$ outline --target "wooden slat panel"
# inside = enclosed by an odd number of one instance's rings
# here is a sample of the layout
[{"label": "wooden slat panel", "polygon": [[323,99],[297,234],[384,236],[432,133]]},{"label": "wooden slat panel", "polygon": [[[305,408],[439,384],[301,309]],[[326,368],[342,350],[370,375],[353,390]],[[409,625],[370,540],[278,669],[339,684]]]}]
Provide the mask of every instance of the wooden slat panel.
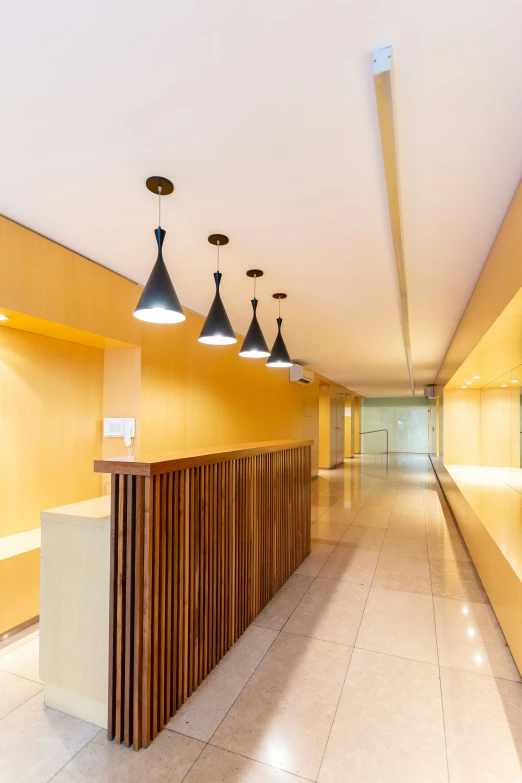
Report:
[{"label": "wooden slat panel", "polygon": [[174,579],[173,558],[173,509],[172,472],[164,475],[164,487],[166,510],[166,534],[164,544],[166,551],[166,571],[165,626],[165,697],[163,719],[164,724],[168,722],[173,712],[172,685],[172,654],[173,650],[172,627],[173,577]]},{"label": "wooden slat panel", "polygon": [[134,588],[134,650],[133,673],[133,739],[134,745],[140,747],[142,740],[142,711],[141,704],[142,694],[141,690],[143,657],[143,622],[144,612],[143,608],[144,560],[144,540],[145,480],[141,477],[136,477],[136,501],[135,534]]},{"label": "wooden slat panel", "polygon": [[124,646],[124,687],[123,721],[124,743],[127,748],[132,744],[133,732],[133,704],[134,684],[133,679],[134,657],[134,594],[135,590],[134,565],[135,531],[136,509],[136,476],[126,476],[126,532],[125,573],[125,623]]},{"label": "wooden slat panel", "polygon": [[117,512],[118,520],[117,543],[117,589],[116,612],[116,638],[115,645],[116,649],[115,666],[116,673],[115,684],[115,736],[116,742],[121,743],[124,739],[124,686],[125,664],[125,614],[126,580],[125,560],[126,554],[127,521],[126,508],[126,486],[129,479],[127,476],[121,476],[118,487],[118,503]]},{"label": "wooden slat panel", "polygon": [[110,610],[109,703],[108,737],[135,749],[146,748],[308,554],[310,550],[310,447],[300,446],[272,452],[244,453],[238,457],[149,476],[118,474],[112,476]]},{"label": "wooden slat panel", "polygon": [[[153,594],[153,511],[152,485],[153,479],[146,477],[144,481],[144,536],[143,569],[143,654],[141,670],[142,674],[141,688],[142,694],[142,735],[141,746],[147,748],[151,740],[151,689],[152,667],[152,628]],[[134,749],[139,750],[137,738],[135,738]]]},{"label": "wooden slat panel", "polygon": [[115,736],[115,714],[116,678],[118,674],[116,659],[116,643],[117,627],[116,623],[118,592],[117,574],[118,566],[118,526],[119,522],[118,509],[120,475],[111,475],[111,522],[110,545],[111,554],[110,561],[110,584],[109,607],[109,654],[108,677],[108,726],[107,735],[109,740],[113,740]]}]

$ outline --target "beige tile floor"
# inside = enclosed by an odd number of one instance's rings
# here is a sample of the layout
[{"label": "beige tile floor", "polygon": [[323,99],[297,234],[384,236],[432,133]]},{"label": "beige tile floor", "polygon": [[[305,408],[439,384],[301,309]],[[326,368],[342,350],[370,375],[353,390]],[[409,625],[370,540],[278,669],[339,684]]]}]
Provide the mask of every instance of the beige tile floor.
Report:
[{"label": "beige tile floor", "polygon": [[324,471],[313,485],[313,552],[149,748],[137,754],[108,742],[103,731],[44,706],[38,671],[38,632],[29,632],[0,649],[0,782],[5,783],[149,783],[185,781],[189,783],[289,783],[303,779],[328,783],[522,783],[522,682],[456,526],[439,499],[429,461],[425,456],[396,455],[355,458],[336,471]]}]

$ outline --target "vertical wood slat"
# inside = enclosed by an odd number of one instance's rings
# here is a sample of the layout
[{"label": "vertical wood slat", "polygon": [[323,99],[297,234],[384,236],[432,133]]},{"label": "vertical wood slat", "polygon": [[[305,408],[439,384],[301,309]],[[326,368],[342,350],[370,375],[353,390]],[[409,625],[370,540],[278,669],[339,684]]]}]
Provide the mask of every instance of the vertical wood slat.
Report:
[{"label": "vertical wood slat", "polygon": [[306,446],[238,458],[152,476],[112,475],[109,633],[109,698],[108,737],[137,750],[147,746],[236,641],[260,611],[310,552],[310,448]]}]

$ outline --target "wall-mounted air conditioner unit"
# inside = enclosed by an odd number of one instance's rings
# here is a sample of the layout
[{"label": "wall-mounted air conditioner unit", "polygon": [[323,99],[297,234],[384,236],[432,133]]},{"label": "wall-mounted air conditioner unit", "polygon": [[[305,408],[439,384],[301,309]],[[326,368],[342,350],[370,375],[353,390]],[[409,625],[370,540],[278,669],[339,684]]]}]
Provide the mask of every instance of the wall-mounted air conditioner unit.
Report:
[{"label": "wall-mounted air conditioner unit", "polygon": [[300,365],[295,364],[290,367],[289,374],[289,378],[291,382],[299,383],[305,385],[313,383],[314,379],[314,373],[304,368]]}]

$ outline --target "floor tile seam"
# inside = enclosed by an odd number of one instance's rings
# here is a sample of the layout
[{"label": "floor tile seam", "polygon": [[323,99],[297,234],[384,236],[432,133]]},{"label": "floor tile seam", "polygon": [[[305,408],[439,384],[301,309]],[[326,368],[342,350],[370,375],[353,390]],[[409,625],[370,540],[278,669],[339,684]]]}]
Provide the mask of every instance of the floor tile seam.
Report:
[{"label": "floor tile seam", "polygon": [[[12,642],[11,645],[7,645],[0,649],[0,660],[7,655],[14,653],[17,650],[23,647],[28,643],[32,641],[39,636],[39,629],[36,631],[34,631],[28,634],[28,638],[23,637],[15,642]],[[38,636],[32,636],[33,633]]]},{"label": "floor tile seam", "polygon": [[271,629],[274,630],[278,630],[279,633],[282,632],[285,627],[311,588],[318,577],[317,575],[313,577],[308,577],[312,579],[312,580],[301,597],[289,616],[280,629]]},{"label": "floor tile seam", "polygon": [[11,674],[25,680],[41,686],[43,688],[45,684],[40,681],[31,678],[5,669],[0,665],[0,670],[6,673]]},{"label": "floor tile seam", "polygon": [[455,666],[450,666],[443,664],[439,667],[441,671],[453,671],[480,677],[484,678],[488,680],[498,680],[504,682],[513,683],[522,687],[522,680],[513,680],[509,678],[492,675],[482,672],[475,671],[471,671],[467,669],[463,669]]},{"label": "floor tile seam", "polygon": [[517,679],[513,679],[509,677],[496,675],[494,674],[489,674],[485,672],[474,671],[454,665],[453,666],[445,664],[439,664],[440,669],[456,671],[464,673],[470,674],[495,680],[500,680],[506,682],[510,682],[515,683],[522,686],[522,678]]},{"label": "floor tile seam", "polygon": [[375,584],[374,587],[378,589],[384,589],[397,592],[403,592],[401,593],[407,592],[412,595],[423,595],[428,597],[432,597],[432,592],[417,591],[409,590],[407,591],[402,588],[391,587],[378,584]]},{"label": "floor tile seam", "polygon": [[[446,720],[442,687],[442,675],[440,661],[439,636],[438,628],[435,609],[435,597],[433,593],[433,586],[431,562],[429,552],[429,545],[428,548],[428,559],[430,583],[432,590],[432,607],[438,665],[439,673],[439,687],[441,708],[443,733],[444,739],[447,776],[448,781],[450,781],[449,751],[448,746],[446,726]],[[425,498],[423,494],[423,504],[425,523],[426,533],[427,535],[427,518]]]},{"label": "floor tile seam", "polygon": [[[47,779],[46,783],[51,783],[66,766],[95,739],[104,729],[99,728],[99,730],[76,751],[55,773],[51,777]],[[95,725],[94,723],[90,725]]]},{"label": "floor tile seam", "polygon": [[[206,748],[209,743],[201,740],[197,740],[203,743],[203,747],[200,750],[197,756],[192,763],[186,773],[183,777],[181,783],[186,780],[186,779]],[[182,735],[178,732],[173,732],[181,736],[185,736],[187,735]],[[195,739],[194,737],[190,739]]]},{"label": "floor tile seam", "polygon": [[[319,570],[319,572],[315,575],[314,579],[318,578],[319,575],[322,570],[326,565],[336,550],[339,545],[339,541],[333,545],[333,549],[332,550],[328,555],[326,559]],[[297,607],[298,606],[294,607],[297,608]]]},{"label": "floor tile seam", "polygon": [[[316,780],[319,778],[329,742],[334,723],[338,712],[339,706],[346,683],[348,675],[353,658],[353,653],[355,649],[355,641],[354,645],[350,646],[352,650],[340,690],[330,726],[319,765]],[[365,603],[357,631],[356,639],[359,633],[360,627],[366,606],[367,597]]]},{"label": "floor tile seam", "polygon": [[[374,488],[370,494],[365,500],[354,518],[351,523],[353,525],[356,521],[357,517],[365,508],[366,504],[370,498],[372,493],[378,487],[378,483]],[[399,488],[394,491],[393,502],[392,507],[389,513],[386,529],[387,529],[391,515],[393,511],[393,507],[395,503],[397,493]],[[366,508],[367,512],[370,509]],[[367,525],[362,527],[368,527]]]},{"label": "floor tile seam", "polygon": [[279,636],[281,632],[281,629],[269,629],[276,631],[276,635],[263,655],[240,690],[236,697],[219,723],[206,744],[213,744],[212,740],[215,735],[243,692],[265,658]]},{"label": "floor tile seam", "polygon": [[329,644],[333,644],[353,651],[355,648],[354,643],[348,644],[343,643],[334,641],[330,639],[326,639],[322,637],[306,634],[301,632],[285,630],[282,628],[280,633],[290,636],[298,636],[302,638],[311,639],[324,642]]},{"label": "floor tile seam", "polygon": [[[36,693],[32,694],[26,698],[19,704],[15,707],[10,710],[4,715],[0,717],[0,722],[6,718],[14,712],[22,707],[30,700],[39,694],[40,694],[44,687],[42,684],[40,688]],[[13,676],[18,676],[17,674]],[[20,678],[23,679],[25,678]]]},{"label": "floor tile seam", "polygon": [[318,576],[314,579],[319,579],[328,580],[334,582],[340,582],[346,584],[357,586],[362,586],[366,587],[371,588],[371,584],[365,583],[358,581],[350,581],[346,579],[342,579],[334,577],[322,576]]},{"label": "floor tile seam", "polygon": [[280,767],[274,766],[268,763],[236,751],[232,751],[229,749],[215,743],[210,740],[207,745],[240,757],[244,759],[261,765],[266,767],[292,776],[296,778],[296,780],[302,780],[307,781],[310,783],[315,783],[318,778],[309,778],[289,771]]},{"label": "floor tile seam", "polygon": [[[377,566],[381,556],[385,538],[386,538],[386,534],[385,534],[381,543],[381,547],[378,551],[378,555],[374,571],[373,570],[372,578],[370,583],[368,592],[363,609],[361,616],[361,618],[355,639],[354,644],[355,648],[360,632],[361,628],[367,606],[368,600],[372,589],[376,571],[377,570]],[[400,487],[400,480],[399,485]]]}]

